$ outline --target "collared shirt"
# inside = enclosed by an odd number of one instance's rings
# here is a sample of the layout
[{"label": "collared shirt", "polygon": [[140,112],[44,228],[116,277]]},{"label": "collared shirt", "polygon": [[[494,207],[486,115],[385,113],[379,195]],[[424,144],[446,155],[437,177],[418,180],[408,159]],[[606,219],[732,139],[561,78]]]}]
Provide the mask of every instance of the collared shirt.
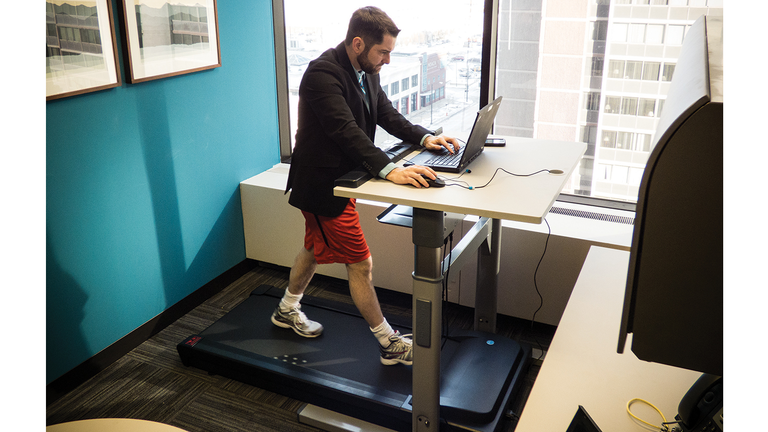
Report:
[{"label": "collared shirt", "polygon": [[[395,163],[391,162],[381,170],[378,175],[383,179],[386,179],[386,176],[396,167]],[[360,82],[365,72],[355,70],[358,82]],[[420,146],[423,146],[426,138],[432,134],[427,134],[422,137],[420,142]],[[364,89],[365,96],[368,97],[367,94]]]}]

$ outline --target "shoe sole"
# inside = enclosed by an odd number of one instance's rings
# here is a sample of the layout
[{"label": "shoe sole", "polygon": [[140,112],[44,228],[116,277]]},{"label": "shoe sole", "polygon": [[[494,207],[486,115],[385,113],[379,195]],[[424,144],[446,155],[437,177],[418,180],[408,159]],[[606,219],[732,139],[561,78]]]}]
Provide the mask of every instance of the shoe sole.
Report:
[{"label": "shoe sole", "polygon": [[386,359],[382,357],[380,359],[382,364],[387,366],[392,365],[398,364],[398,363],[406,365],[412,365],[412,361],[403,360],[399,359]]},{"label": "shoe sole", "polygon": [[322,333],[322,331],[316,334],[308,334],[300,332],[297,328],[290,324],[284,323],[276,319],[274,314],[272,315],[271,320],[273,324],[279,327],[284,328],[291,329],[297,334],[303,337],[310,338],[314,338],[320,336]]}]

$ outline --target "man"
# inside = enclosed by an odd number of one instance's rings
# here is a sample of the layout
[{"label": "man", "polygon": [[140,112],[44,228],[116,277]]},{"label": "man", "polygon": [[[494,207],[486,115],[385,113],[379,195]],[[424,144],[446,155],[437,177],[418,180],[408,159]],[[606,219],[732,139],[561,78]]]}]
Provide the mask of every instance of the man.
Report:
[{"label": "man", "polygon": [[398,184],[429,187],[422,175],[435,179],[435,171],[423,166],[396,167],[385,153],[373,144],[377,124],[395,136],[407,142],[420,142],[424,147],[434,150],[444,147],[453,152],[460,147],[454,138],[434,137],[428,129],[412,124],[396,111],[380,86],[379,73],[383,65],[388,64],[399,30],[391,19],[377,7],[365,7],[354,12],[350,21],[345,41],[324,53],[309,64],[299,88],[298,129],[286,190],[292,190],[289,203],[302,211],[306,223],[304,248],[300,251],[290,272],[288,289],[272,316],[272,322],[278,326],[292,329],[301,336],[316,337],[322,333],[323,325],[308,319],[300,309],[300,300],[318,265],[329,263],[344,263],[347,269],[350,291],[354,303],[380,344],[381,363],[387,365],[412,363],[412,343],[410,339],[394,331],[383,316],[372,281],[372,259],[360,226],[354,200],[333,196],[334,180],[361,165],[375,175]]}]

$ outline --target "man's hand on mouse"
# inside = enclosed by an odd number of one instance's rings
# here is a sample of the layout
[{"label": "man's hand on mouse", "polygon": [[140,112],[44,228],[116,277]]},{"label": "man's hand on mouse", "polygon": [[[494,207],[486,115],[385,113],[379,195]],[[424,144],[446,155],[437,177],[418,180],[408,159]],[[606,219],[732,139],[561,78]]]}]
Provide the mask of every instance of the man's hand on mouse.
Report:
[{"label": "man's hand on mouse", "polygon": [[394,169],[387,175],[386,179],[397,184],[409,184],[418,187],[429,187],[427,180],[422,177],[422,174],[433,180],[437,178],[436,172],[430,168],[418,165],[413,165],[408,167],[398,167]]},{"label": "man's hand on mouse", "polygon": [[442,135],[438,136],[428,136],[424,139],[423,146],[428,150],[435,151],[439,150],[443,147],[447,149],[450,153],[454,153],[459,150],[461,146],[456,138],[455,138]]}]

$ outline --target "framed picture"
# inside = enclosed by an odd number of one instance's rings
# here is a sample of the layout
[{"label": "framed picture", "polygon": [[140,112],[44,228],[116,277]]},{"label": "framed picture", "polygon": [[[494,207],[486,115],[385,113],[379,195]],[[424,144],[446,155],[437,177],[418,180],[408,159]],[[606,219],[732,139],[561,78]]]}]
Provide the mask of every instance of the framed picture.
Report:
[{"label": "framed picture", "polygon": [[119,86],[121,85],[111,0],[46,0],[46,101]]},{"label": "framed picture", "polygon": [[136,83],[214,68],[221,66],[218,32],[216,0],[120,0],[125,31],[126,63],[128,70],[128,78],[131,83]]}]

